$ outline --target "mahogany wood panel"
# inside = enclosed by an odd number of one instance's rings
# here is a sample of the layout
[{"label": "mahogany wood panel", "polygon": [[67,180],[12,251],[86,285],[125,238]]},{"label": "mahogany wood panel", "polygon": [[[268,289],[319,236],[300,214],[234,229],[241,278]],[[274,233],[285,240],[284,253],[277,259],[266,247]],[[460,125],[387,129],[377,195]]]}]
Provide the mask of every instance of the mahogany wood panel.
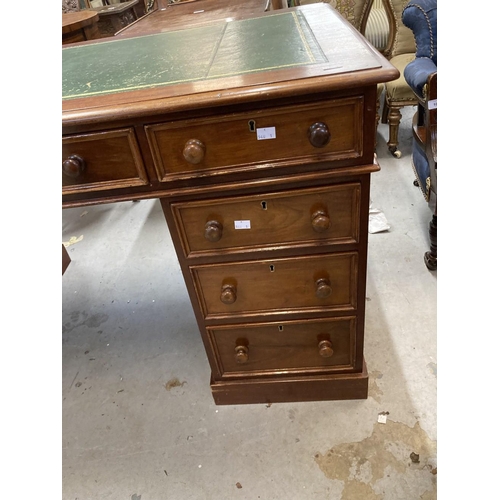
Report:
[{"label": "mahogany wood panel", "polygon": [[[295,372],[332,373],[341,370],[352,370],[354,357],[355,317],[344,317],[332,319],[274,323],[270,324],[252,324],[221,326],[206,329],[213,345],[222,378],[233,377],[245,377],[249,374],[265,376],[287,375]],[[238,358],[238,347],[246,350],[245,356]]]},{"label": "mahogany wood panel", "polygon": [[[63,169],[62,176],[63,194],[67,194],[126,187],[148,185],[148,179],[133,128],[103,132],[68,136],[63,138],[62,155]],[[80,163],[81,167],[69,164],[72,160],[76,163]]]},{"label": "mahogany wood panel", "polygon": [[[258,15],[264,13],[266,0],[247,0],[243,1],[227,0],[201,0],[191,3],[168,4],[166,0],[161,0],[158,5],[158,10],[153,17],[145,23],[142,22],[127,29],[124,33],[125,36],[136,36],[144,34],[153,33],[163,30],[168,29],[176,30],[185,28],[187,26],[197,26],[209,24],[224,19],[238,19],[244,17]],[[196,12],[201,10],[204,12]]]},{"label": "mahogany wood panel", "polygon": [[171,207],[176,221],[176,226],[182,242],[183,252],[186,257],[194,257],[205,255],[238,253],[269,248],[280,249],[295,245],[306,246],[314,246],[320,244],[353,244],[359,241],[360,184],[349,183],[319,188],[290,190],[256,195],[223,198],[214,200],[173,203]]},{"label": "mahogany wood panel", "polygon": [[214,320],[226,317],[247,317],[260,314],[266,315],[310,311],[353,311],[357,304],[356,286],[357,280],[357,252],[343,253],[268,260],[250,261],[213,265],[191,266],[191,271],[198,294],[201,309],[207,320]]},{"label": "mahogany wood panel", "polygon": [[[272,168],[276,162],[286,160],[305,161],[331,160],[362,157],[363,140],[363,96],[310,105],[303,105],[252,111],[241,115],[220,116],[183,122],[171,122],[146,127],[158,176],[161,181],[169,181],[181,178],[195,178],[205,175],[209,175],[215,170],[227,169],[244,170],[253,169],[260,164],[260,168]],[[312,127],[319,123],[325,126],[326,144],[319,146],[314,146],[311,141]],[[199,157],[186,159],[185,153],[188,142],[195,140],[201,143]],[[270,138],[259,140],[259,134],[264,129],[273,134]]]},{"label": "mahogany wood panel", "polygon": [[368,395],[368,374],[365,362],[360,373],[354,373],[307,376],[295,376],[269,379],[261,378],[248,378],[240,380],[225,380],[219,381],[211,380],[212,393],[216,404],[220,405],[235,404],[267,404],[285,402],[297,402],[355,399],[366,399]]}]

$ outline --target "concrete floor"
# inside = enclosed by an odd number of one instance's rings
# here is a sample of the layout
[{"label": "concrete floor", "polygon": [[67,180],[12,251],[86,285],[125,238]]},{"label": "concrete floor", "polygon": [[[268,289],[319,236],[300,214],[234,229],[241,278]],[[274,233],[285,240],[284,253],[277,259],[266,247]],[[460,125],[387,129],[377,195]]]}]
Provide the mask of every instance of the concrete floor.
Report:
[{"label": "concrete floor", "polygon": [[381,171],[372,176],[372,205],[384,212],[391,230],[369,235],[365,353],[370,379],[368,400],[234,406],[215,406],[209,388],[209,367],[172,244],[158,201],[142,201],[63,210],[62,240],[83,236],[81,240],[67,247],[72,261],[62,280],[62,446],[62,499],[67,500],[111,499],[152,500],[299,499],[312,500],[436,499],[436,445],[436,301],[437,272],[428,272],[422,257],[428,246],[428,224],[432,215],[414,182],[410,160],[412,107],[404,110],[400,133],[401,160],[392,158],[386,150],[387,126],[380,124],[378,153]]}]

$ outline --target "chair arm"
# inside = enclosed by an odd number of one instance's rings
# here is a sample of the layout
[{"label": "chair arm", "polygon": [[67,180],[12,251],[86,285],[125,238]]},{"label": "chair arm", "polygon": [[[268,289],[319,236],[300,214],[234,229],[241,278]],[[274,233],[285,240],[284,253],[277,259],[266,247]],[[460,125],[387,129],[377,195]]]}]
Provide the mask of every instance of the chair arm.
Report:
[{"label": "chair arm", "polygon": [[437,66],[437,0],[410,0],[402,13],[402,21],[405,26],[411,29],[414,35],[416,47],[416,58],[423,57],[431,58]]},{"label": "chair arm", "polygon": [[405,67],[404,76],[406,81],[420,100],[425,100],[426,97],[424,87],[426,84],[430,75],[437,72],[437,66],[431,59],[424,57],[419,57],[412,61]]}]

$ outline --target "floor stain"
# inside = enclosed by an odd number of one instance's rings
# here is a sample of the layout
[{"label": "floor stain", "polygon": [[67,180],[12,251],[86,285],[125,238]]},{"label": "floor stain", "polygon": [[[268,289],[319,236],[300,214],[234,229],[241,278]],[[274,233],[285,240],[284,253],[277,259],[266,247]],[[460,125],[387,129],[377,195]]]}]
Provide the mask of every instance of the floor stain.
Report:
[{"label": "floor stain", "polygon": [[[324,454],[317,453],[314,459],[327,478],[345,482],[341,500],[349,500],[360,498],[367,500],[383,500],[391,498],[404,498],[408,500],[435,500],[437,496],[436,442],[431,440],[417,421],[413,428],[399,422],[387,421],[386,425],[375,424],[372,435],[359,442],[339,444]],[[392,497],[387,494],[391,491],[398,496]],[[413,461],[418,455],[418,462]]]},{"label": "floor stain", "polygon": [[369,374],[368,396],[372,398],[379,403],[381,403],[381,397],[384,393],[377,384],[377,380],[382,378],[383,374],[378,371],[374,371]]},{"label": "floor stain", "polygon": [[74,329],[80,326],[86,326],[89,328],[96,328],[109,319],[108,315],[101,313],[90,315],[86,312],[75,311],[71,313],[70,318],[71,322],[68,322],[63,325],[62,333],[68,333]]},{"label": "floor stain", "polygon": [[173,388],[177,387],[181,387],[188,382],[185,381],[181,382],[180,381],[178,378],[174,378],[170,380],[164,385],[166,390],[169,391]]},{"label": "floor stain", "polygon": [[431,362],[427,364],[427,366],[433,374],[433,375],[437,377],[437,364],[433,362]]}]

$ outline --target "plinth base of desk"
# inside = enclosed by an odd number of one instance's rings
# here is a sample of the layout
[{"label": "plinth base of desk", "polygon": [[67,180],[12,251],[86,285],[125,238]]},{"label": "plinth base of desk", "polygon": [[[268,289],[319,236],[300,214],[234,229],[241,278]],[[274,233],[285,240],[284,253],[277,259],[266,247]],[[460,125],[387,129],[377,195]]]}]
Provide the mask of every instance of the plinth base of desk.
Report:
[{"label": "plinth base of desk", "polygon": [[366,399],[368,395],[368,374],[365,362],[363,362],[363,369],[362,373],[319,376],[308,376],[289,378],[273,378],[269,379],[230,381],[211,381],[212,394],[217,405],[252,404],[266,404],[282,402],[295,402]]}]

